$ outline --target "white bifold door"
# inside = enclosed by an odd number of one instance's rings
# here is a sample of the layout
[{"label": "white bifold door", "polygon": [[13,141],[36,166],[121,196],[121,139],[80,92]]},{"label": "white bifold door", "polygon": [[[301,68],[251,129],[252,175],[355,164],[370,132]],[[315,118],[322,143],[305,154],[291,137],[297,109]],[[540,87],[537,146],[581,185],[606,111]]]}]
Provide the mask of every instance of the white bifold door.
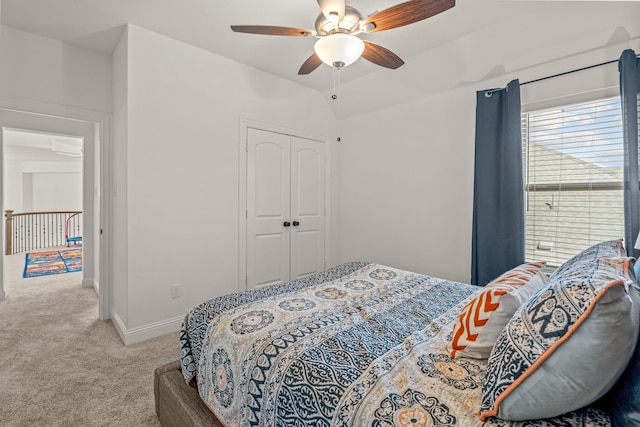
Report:
[{"label": "white bifold door", "polygon": [[325,269],[325,144],[321,142],[257,129],[248,128],[247,140],[247,290],[297,279]]}]

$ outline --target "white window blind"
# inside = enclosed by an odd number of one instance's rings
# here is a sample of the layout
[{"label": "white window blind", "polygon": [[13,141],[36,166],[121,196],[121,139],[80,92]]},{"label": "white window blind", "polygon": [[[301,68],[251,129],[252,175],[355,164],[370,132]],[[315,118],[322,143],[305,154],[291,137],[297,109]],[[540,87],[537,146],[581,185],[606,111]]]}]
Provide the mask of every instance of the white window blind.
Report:
[{"label": "white window blind", "polygon": [[554,268],[589,246],[604,240],[622,238],[624,233],[623,184],[623,155],[621,109],[620,98],[614,98],[526,113],[522,114],[523,153],[525,173],[526,233],[526,260],[531,261],[547,261],[548,267]]}]

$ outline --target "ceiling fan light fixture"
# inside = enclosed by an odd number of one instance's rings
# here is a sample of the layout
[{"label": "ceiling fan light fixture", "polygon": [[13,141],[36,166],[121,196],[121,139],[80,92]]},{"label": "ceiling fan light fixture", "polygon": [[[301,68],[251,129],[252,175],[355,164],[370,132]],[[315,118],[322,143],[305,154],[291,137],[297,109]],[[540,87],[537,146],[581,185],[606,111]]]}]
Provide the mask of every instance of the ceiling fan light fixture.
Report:
[{"label": "ceiling fan light fixture", "polygon": [[361,22],[358,20],[347,19],[351,17],[345,16],[345,19],[344,19],[338,23],[338,27],[343,30],[350,32],[358,30]]},{"label": "ceiling fan light fixture", "polygon": [[333,22],[329,20],[325,20],[321,25],[321,29],[324,33],[329,34],[331,34],[336,28],[338,24]]},{"label": "ceiling fan light fixture", "polygon": [[356,61],[363,53],[365,46],[363,41],[359,38],[352,35],[340,33],[336,33],[319,39],[315,44],[314,49],[319,58],[325,63],[336,68],[341,68],[349,65]]}]

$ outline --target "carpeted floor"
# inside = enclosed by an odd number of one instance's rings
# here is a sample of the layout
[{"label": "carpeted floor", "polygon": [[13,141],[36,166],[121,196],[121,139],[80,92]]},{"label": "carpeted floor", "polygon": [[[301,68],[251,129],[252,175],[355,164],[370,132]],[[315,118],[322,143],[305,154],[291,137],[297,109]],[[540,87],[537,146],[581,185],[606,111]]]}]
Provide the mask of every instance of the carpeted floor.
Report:
[{"label": "carpeted floor", "polygon": [[175,359],[178,353],[178,332],[128,347],[123,345],[111,321],[98,321],[98,300],[95,290],[81,287],[81,272],[25,279],[21,278],[24,259],[24,253],[5,257],[5,290],[9,297],[0,303],[0,426],[159,426],[154,409],[153,386],[153,369]]}]

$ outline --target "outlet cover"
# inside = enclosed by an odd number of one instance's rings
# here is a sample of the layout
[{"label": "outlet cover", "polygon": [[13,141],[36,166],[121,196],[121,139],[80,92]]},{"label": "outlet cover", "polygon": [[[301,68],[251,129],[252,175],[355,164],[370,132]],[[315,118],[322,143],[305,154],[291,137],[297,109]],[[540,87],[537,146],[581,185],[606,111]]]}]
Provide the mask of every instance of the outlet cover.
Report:
[{"label": "outlet cover", "polygon": [[171,298],[178,298],[182,296],[182,285],[180,284],[172,284],[171,287]]}]

